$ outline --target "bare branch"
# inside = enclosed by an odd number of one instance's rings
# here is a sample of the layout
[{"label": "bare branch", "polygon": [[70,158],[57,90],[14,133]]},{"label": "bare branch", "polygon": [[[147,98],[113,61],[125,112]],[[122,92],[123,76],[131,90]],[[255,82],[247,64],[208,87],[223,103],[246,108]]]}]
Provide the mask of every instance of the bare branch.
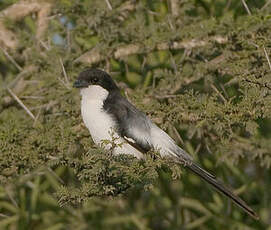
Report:
[{"label": "bare branch", "polygon": [[[0,86],[0,91],[5,90],[8,88],[12,88],[12,89],[15,94],[19,94],[25,89],[26,83],[26,82],[23,77],[26,75],[30,74],[36,70],[36,66],[31,65],[26,67],[12,80],[12,81],[1,87]],[[13,101],[12,97],[8,95],[2,98],[3,104],[5,107],[10,105]]]},{"label": "bare branch", "polygon": [[36,38],[39,39],[41,38],[44,33],[47,29],[48,25],[48,15],[50,14],[51,8],[51,4],[47,3],[43,3],[38,13],[37,29]]},{"label": "bare branch", "polygon": [[173,17],[177,17],[179,14],[179,4],[178,6],[179,0],[170,0],[170,4],[171,12]]},{"label": "bare branch", "polygon": [[[206,46],[212,42],[216,42],[222,44],[226,43],[227,42],[227,38],[219,36],[215,36],[209,38],[205,40],[199,39],[193,39],[189,41],[176,41],[169,43],[165,42],[156,44],[151,50],[143,45],[144,44],[129,44],[118,48],[107,53],[113,53],[113,57],[117,59],[120,59],[126,56],[137,54],[146,53],[147,51],[160,50],[165,50],[172,49],[170,50],[186,49],[190,49],[198,47]],[[106,56],[101,54],[97,48],[95,48],[91,50],[82,55],[75,60],[75,62],[79,62],[91,64],[97,63],[106,59],[107,58]]]},{"label": "bare branch", "polygon": [[105,58],[101,56],[100,52],[95,48],[82,55],[76,59],[75,60],[74,62],[79,62],[88,63],[90,64],[99,62],[105,59]]},{"label": "bare branch", "polygon": [[15,207],[18,208],[18,205],[16,201],[13,197],[13,195],[12,195],[10,190],[10,186],[5,187],[7,188],[4,187],[4,189],[9,198]]},{"label": "bare branch", "polygon": [[40,116],[42,109],[41,107],[38,111],[38,112],[33,123],[33,127],[37,124],[39,116]]},{"label": "bare branch", "polygon": [[271,0],[268,0],[261,9],[262,10],[264,10],[266,7],[267,9],[267,7],[271,2]]},{"label": "bare branch", "polygon": [[45,44],[46,43],[41,40],[39,40],[40,44],[47,50],[49,50],[49,47]]},{"label": "bare branch", "polygon": [[110,2],[108,1],[110,0],[105,0],[106,3],[110,11],[111,9],[112,11],[112,7]]},{"label": "bare branch", "polygon": [[121,47],[118,48],[114,53],[114,57],[118,59],[124,56],[127,56],[132,55],[137,53],[141,53],[140,52],[141,49],[143,53],[144,47],[144,46],[137,44],[129,44],[129,45]]},{"label": "bare branch", "polygon": [[[15,87],[16,91],[15,89],[15,93],[19,93],[17,91],[18,86],[17,88],[17,84],[21,78],[27,74],[29,74],[33,72],[37,69],[37,67],[33,65],[28,65],[30,66],[26,66],[16,77],[16,78],[9,83],[8,82],[7,87],[12,88]],[[6,87],[3,87],[4,90]],[[0,91],[2,89],[1,87]]]},{"label": "bare branch", "polygon": [[215,86],[214,84],[211,84],[211,88],[219,95],[222,100],[226,103],[227,101],[225,98],[219,91]]},{"label": "bare branch", "polygon": [[270,70],[271,70],[271,65],[269,57],[265,48],[266,47],[263,47],[266,58],[267,59]]},{"label": "bare branch", "polygon": [[20,1],[14,4],[13,4],[0,12],[0,45],[1,43],[5,46],[9,48],[14,48],[17,46],[18,42],[15,35],[12,31],[6,29],[4,23],[4,19],[6,18],[17,21],[30,14],[34,12],[38,12],[37,28],[37,32],[36,37],[39,39],[47,28],[48,23],[48,19],[47,16],[49,15],[51,8],[51,3],[47,3],[38,1]]},{"label": "bare branch", "polygon": [[173,130],[178,139],[181,144],[184,144],[184,142],[182,138],[174,125],[172,125]]},{"label": "bare branch", "polygon": [[14,64],[19,71],[22,71],[23,70],[21,66],[14,60],[12,56],[9,55],[9,54],[4,48],[0,47],[0,48],[8,59]]},{"label": "bare branch", "polygon": [[65,68],[63,64],[63,62],[61,58],[59,58],[59,59],[62,69],[65,80],[67,86],[65,87],[70,88],[69,85],[68,87],[69,82]]},{"label": "bare branch", "polygon": [[9,216],[2,213],[0,213],[0,217],[6,218],[9,217]]},{"label": "bare branch", "polygon": [[18,42],[14,33],[9,30],[6,29],[2,20],[0,18],[0,45],[1,45],[5,46],[9,48],[13,48],[17,46]]},{"label": "bare branch", "polygon": [[10,88],[7,88],[8,91],[11,95],[18,103],[27,113],[34,121],[35,119],[35,117],[32,113],[24,104],[12,91]]},{"label": "bare branch", "polygon": [[32,2],[20,1],[14,4],[13,4],[2,11],[1,10],[0,16],[1,18],[5,17],[10,19],[13,20],[18,20],[24,17],[30,13],[33,12],[38,11],[40,8],[41,3],[36,2]]},{"label": "bare branch", "polygon": [[174,98],[178,97],[178,95],[154,95],[154,98],[159,99],[163,99]]},{"label": "bare branch", "polygon": [[53,171],[49,166],[47,169],[49,172],[50,173],[62,184],[66,184],[65,183],[61,178],[59,175],[57,175],[55,171]]},{"label": "bare branch", "polygon": [[9,30],[6,29],[4,25],[4,20],[2,19],[7,18],[13,20],[18,20],[32,12],[37,10],[39,4],[34,2],[30,3],[22,2],[18,2],[1,11],[0,16],[0,43],[9,48],[14,48],[17,46],[18,42],[14,33]]},{"label": "bare branch", "polygon": [[242,2],[248,14],[251,15],[250,9],[248,7],[245,0],[242,0]]}]

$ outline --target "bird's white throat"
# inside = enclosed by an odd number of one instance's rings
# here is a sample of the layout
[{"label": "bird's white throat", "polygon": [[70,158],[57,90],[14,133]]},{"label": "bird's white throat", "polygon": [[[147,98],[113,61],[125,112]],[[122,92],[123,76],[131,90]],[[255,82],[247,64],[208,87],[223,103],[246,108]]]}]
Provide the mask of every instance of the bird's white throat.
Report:
[{"label": "bird's white throat", "polygon": [[102,87],[98,85],[91,85],[87,88],[84,88],[80,90],[81,96],[82,96],[82,100],[98,100],[103,102],[107,97],[109,93],[107,90]]}]

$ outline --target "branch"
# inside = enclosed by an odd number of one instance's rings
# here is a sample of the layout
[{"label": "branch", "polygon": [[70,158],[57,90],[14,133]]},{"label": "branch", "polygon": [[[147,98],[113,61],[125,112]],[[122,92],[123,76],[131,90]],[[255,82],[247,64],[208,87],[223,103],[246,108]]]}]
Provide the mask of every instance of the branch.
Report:
[{"label": "branch", "polygon": [[267,52],[265,48],[266,47],[263,47],[264,53],[268,63],[268,64],[271,71],[271,63]]},{"label": "branch", "polygon": [[0,18],[0,45],[1,45],[5,46],[9,48],[13,48],[17,46],[18,42],[14,33],[10,31],[5,28],[4,24]]},{"label": "branch", "polygon": [[110,2],[108,1],[110,0],[105,0],[108,8],[110,9],[108,10],[112,10],[112,7]]},{"label": "branch", "polygon": [[8,60],[9,58],[10,62],[14,64],[19,71],[22,71],[23,70],[21,66],[17,63],[11,55],[9,55],[9,54],[5,49],[0,46],[0,48],[4,54],[7,58]]},{"label": "branch", "polygon": [[242,3],[246,10],[249,15],[251,15],[251,12],[248,6],[247,5],[245,0],[242,0]]},{"label": "branch", "polygon": [[33,120],[35,120],[35,116],[33,114],[24,104],[17,96],[11,89],[7,88],[8,91],[11,95],[18,103],[27,113]]},{"label": "branch", "polygon": [[52,5],[49,3],[43,3],[38,13],[37,29],[36,38],[39,40],[47,29],[48,27],[49,18],[48,15],[50,14]]},{"label": "branch", "polygon": [[36,37],[38,40],[47,28],[48,22],[48,16],[50,12],[51,8],[51,3],[50,3],[35,1],[29,2],[31,1],[22,1],[12,5],[5,9],[0,12],[0,43],[9,48],[14,48],[17,46],[18,42],[15,35],[12,31],[6,29],[5,25],[4,24],[4,18],[12,20],[17,21],[30,14],[34,12],[38,12],[37,25],[37,32]]},{"label": "branch", "polygon": [[179,7],[178,3],[179,5],[179,0],[170,0],[170,4],[171,12],[173,17],[177,17],[179,14]]},{"label": "branch", "polygon": [[[116,49],[110,51],[106,53],[113,53],[113,57],[117,59],[120,59],[124,57],[129,55],[146,53],[147,52],[157,50],[171,50],[186,49],[190,49],[198,47],[202,47],[208,45],[212,42],[216,42],[222,44],[226,43],[227,42],[227,38],[219,36],[214,36],[204,40],[200,39],[194,39],[187,41],[174,41],[170,43],[169,42],[165,42],[159,43],[154,46],[151,49],[142,44],[131,44],[119,47]],[[84,63],[91,64],[97,63],[106,59],[107,57],[108,56],[102,54],[97,48],[93,48],[93,49],[87,52],[76,59],[75,62],[80,62]]]}]

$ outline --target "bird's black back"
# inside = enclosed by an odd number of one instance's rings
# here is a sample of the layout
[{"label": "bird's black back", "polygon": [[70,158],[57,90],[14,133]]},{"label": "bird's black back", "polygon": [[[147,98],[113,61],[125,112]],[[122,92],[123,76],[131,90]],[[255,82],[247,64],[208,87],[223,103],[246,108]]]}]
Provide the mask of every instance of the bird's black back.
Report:
[{"label": "bird's black back", "polygon": [[[141,150],[147,151],[151,149],[151,143],[143,136],[150,136],[150,128],[151,122],[149,119],[144,113],[140,111],[134,106],[125,98],[121,95],[119,91],[111,91],[104,103],[103,107],[105,111],[111,115],[117,124],[117,130],[118,134],[122,137],[126,137],[132,139],[138,146]],[[141,132],[144,135],[136,135]]]}]

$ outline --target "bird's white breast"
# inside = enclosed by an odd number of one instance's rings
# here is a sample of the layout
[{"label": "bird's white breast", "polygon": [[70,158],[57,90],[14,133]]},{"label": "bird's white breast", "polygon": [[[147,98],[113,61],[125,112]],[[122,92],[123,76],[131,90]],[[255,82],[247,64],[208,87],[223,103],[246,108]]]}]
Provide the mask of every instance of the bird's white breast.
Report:
[{"label": "bird's white breast", "polygon": [[[114,144],[122,144],[114,148],[114,153],[119,154],[131,154],[136,157],[141,158],[142,154],[136,149],[131,146],[122,138],[114,131],[116,127],[115,128],[115,123],[112,117],[107,113],[103,109],[103,105],[109,93],[106,89],[96,85],[92,85],[87,88],[81,89],[81,94],[82,98],[81,103],[81,112],[83,120],[91,135],[94,142],[98,145],[102,145],[105,140],[113,141],[112,139],[114,138]],[[111,144],[107,145],[103,145],[104,147],[109,148],[113,145]]]},{"label": "bird's white breast", "polygon": [[113,120],[110,115],[103,111],[103,104],[108,95],[108,91],[99,86],[90,86],[87,88],[81,89],[82,100],[81,101],[81,111],[83,120],[85,124],[89,130],[92,137],[95,143],[98,144],[103,140],[111,140],[110,133],[114,128],[114,124]]}]

